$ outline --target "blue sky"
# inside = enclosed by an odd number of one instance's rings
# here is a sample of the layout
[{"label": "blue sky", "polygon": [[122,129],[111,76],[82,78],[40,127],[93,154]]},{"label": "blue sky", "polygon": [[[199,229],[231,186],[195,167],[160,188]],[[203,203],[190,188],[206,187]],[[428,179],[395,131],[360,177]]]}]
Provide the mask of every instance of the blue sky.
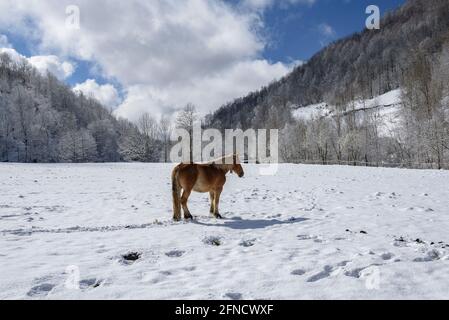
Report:
[{"label": "blue sky", "polygon": [[[30,4],[28,0],[3,0],[0,4],[0,36],[6,36],[10,47],[26,57],[37,57],[28,59],[40,70],[55,70],[66,83],[97,98],[109,107],[117,110],[118,115],[132,119],[144,111],[160,115],[180,108],[184,103],[193,102],[203,114],[215,109],[222,104],[244,95],[288,73],[296,62],[305,61],[330,42],[362,30],[365,26],[367,5],[378,5],[382,14],[403,4],[405,0],[231,0],[226,1],[212,0],[130,0],[126,2],[118,0],[44,0]],[[66,5],[78,4],[81,14],[81,29],[76,32],[64,29]]]},{"label": "blue sky", "polygon": [[[273,61],[288,61],[288,59],[301,60],[307,60],[323,47],[322,43],[328,44],[330,41],[344,37],[356,32],[363,30],[367,16],[364,12],[368,6],[373,4],[378,6],[382,14],[403,4],[405,0],[318,0],[312,6],[296,5],[291,5],[287,9],[275,6],[265,12],[264,19],[270,36],[273,40],[273,44],[264,52],[264,56]],[[334,36],[324,37],[319,28],[319,24],[325,24],[331,27],[335,32]]]}]

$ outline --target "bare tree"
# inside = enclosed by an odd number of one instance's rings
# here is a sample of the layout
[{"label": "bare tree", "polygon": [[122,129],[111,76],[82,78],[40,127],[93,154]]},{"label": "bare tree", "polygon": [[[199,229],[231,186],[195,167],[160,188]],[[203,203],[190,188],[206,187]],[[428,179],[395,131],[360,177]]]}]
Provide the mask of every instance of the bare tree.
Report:
[{"label": "bare tree", "polygon": [[168,162],[170,145],[170,137],[172,129],[172,124],[168,116],[162,116],[160,120],[159,126],[160,132],[160,137],[163,143],[164,162]]},{"label": "bare tree", "polygon": [[177,128],[184,129],[188,131],[190,136],[190,163],[193,163],[193,130],[194,124],[198,119],[198,115],[196,109],[196,108],[193,104],[189,103],[179,112],[176,118],[176,122],[175,123]]}]

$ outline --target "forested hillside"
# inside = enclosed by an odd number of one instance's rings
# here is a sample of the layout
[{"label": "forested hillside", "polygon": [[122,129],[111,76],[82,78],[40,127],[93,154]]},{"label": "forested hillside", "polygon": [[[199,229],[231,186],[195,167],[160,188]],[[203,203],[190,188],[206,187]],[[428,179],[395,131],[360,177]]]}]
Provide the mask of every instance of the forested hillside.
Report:
[{"label": "forested hillside", "polygon": [[[396,10],[385,15],[381,22],[381,30],[366,30],[331,44],[316,54],[307,62],[279,81],[226,105],[207,117],[206,126],[222,128],[276,128],[282,130],[283,160],[293,162],[337,160],[341,162],[390,163],[409,166],[419,164],[440,167],[449,162],[448,121],[448,97],[449,33],[449,0],[411,0]],[[365,112],[351,112],[355,101],[372,98],[397,88],[403,88],[403,103],[396,128],[387,135],[380,134],[378,128],[382,120],[375,108]],[[319,118],[306,121],[293,120],[290,111],[320,102],[332,104],[336,107],[330,119]]]},{"label": "forested hillside", "polygon": [[72,91],[70,87],[56,79],[52,74],[42,75],[26,61],[14,61],[8,54],[4,53],[0,55],[0,162],[95,162],[136,161],[159,161],[161,148],[156,140],[140,132],[137,126],[123,119],[117,119],[107,109],[94,99]]}]

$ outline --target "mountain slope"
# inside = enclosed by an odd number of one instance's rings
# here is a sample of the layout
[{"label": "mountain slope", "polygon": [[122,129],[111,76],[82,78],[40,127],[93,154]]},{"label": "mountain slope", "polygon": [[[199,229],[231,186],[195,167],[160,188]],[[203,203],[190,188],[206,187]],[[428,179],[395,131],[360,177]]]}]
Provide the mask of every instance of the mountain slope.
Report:
[{"label": "mountain slope", "polygon": [[4,52],[0,57],[0,162],[86,162],[90,161],[109,162],[128,160],[152,160],[146,156],[145,145],[145,140],[134,125],[127,121],[115,118],[108,109],[92,98],[73,92],[71,88],[57,79],[50,72],[44,77],[25,60],[16,61]]},{"label": "mountain slope", "polygon": [[232,128],[238,125],[244,128],[259,126],[282,127],[289,118],[288,114],[284,114],[281,120],[272,124],[270,109],[274,108],[277,114],[288,113],[289,105],[305,106],[324,101],[339,105],[360,98],[371,98],[397,88],[402,84],[404,71],[410,66],[415,51],[431,57],[438,55],[443,45],[449,39],[449,2],[445,0],[409,0],[406,4],[382,18],[380,30],[366,30],[331,44],[316,54],[305,64],[298,67],[286,77],[242,98],[223,106],[207,118],[207,124],[214,127]]}]

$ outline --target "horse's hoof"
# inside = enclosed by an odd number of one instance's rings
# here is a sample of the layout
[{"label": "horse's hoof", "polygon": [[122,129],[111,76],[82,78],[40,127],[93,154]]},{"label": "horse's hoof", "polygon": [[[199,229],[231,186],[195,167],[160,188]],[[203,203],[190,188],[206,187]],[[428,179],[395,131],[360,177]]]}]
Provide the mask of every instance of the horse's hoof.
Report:
[{"label": "horse's hoof", "polygon": [[221,215],[219,214],[215,214],[215,216],[214,214],[215,218],[219,219],[223,219]]},{"label": "horse's hoof", "polygon": [[187,220],[193,220],[193,216],[191,215],[187,216],[185,216],[184,219]]}]

